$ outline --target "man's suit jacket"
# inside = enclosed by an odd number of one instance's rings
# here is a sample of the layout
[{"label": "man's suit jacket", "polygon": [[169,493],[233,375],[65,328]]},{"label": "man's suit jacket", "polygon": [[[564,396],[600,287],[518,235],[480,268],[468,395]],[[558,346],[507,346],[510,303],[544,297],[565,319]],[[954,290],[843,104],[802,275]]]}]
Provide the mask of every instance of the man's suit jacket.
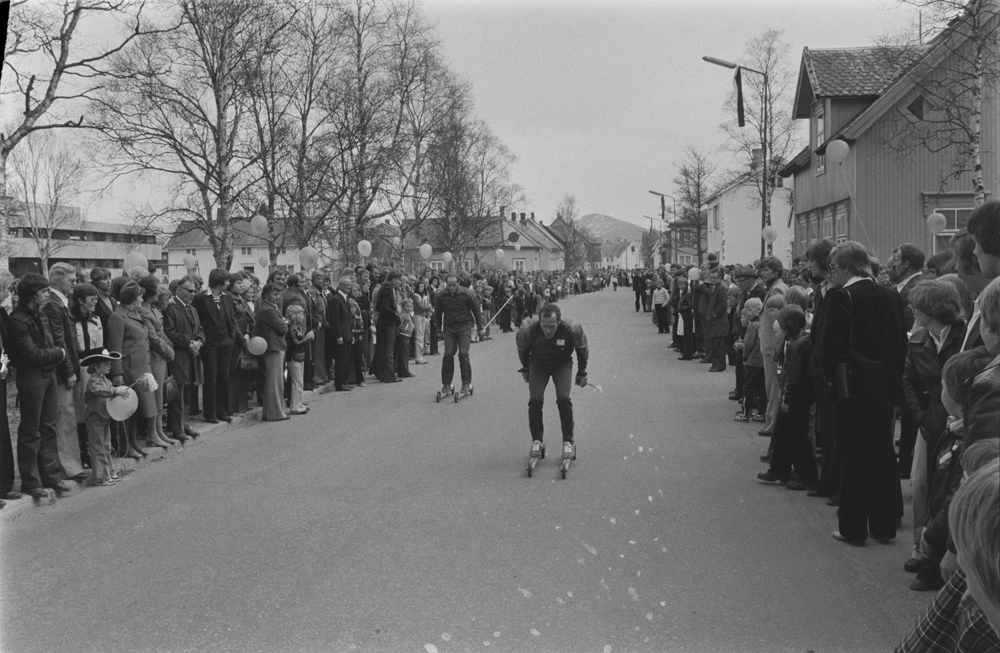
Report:
[{"label": "man's suit jacket", "polygon": [[170,364],[171,373],[178,384],[201,384],[203,381],[200,357],[192,355],[189,349],[191,342],[198,341],[204,343],[205,337],[197,311],[192,308],[188,311],[179,299],[174,299],[167,306],[163,314],[164,322],[163,328],[166,335],[173,345],[174,349],[174,359]]},{"label": "man's suit jacket", "polygon": [[819,359],[824,377],[831,383],[836,377],[836,367],[842,363],[851,363],[853,353],[882,363],[882,374],[880,379],[867,379],[868,385],[883,388],[878,397],[856,397],[863,403],[875,403],[898,405],[903,403],[902,380],[906,357],[907,339],[904,323],[904,304],[898,292],[870,280],[864,280],[843,288],[830,291],[824,300],[826,314],[819,343]]},{"label": "man's suit jacket", "polygon": [[64,383],[72,376],[80,376],[79,357],[75,336],[75,332],[69,310],[59,297],[52,294],[40,308],[40,312],[47,318],[55,346],[65,349],[67,354],[57,367],[57,377],[59,381]]},{"label": "man's suit jacket", "polygon": [[114,298],[109,295],[103,297],[99,295],[97,304],[94,311],[101,323],[103,331],[107,332],[107,324],[111,314],[113,313],[118,303]]},{"label": "man's suit jacket", "polygon": [[204,332],[206,345],[222,346],[231,345],[237,340],[235,318],[232,303],[226,293],[222,293],[220,302],[217,306],[211,294],[200,293],[193,298],[192,306],[197,313]]},{"label": "man's suit jacket", "polygon": [[918,274],[909,279],[904,286],[899,292],[899,294],[905,305],[904,314],[906,331],[912,330],[915,319],[914,315],[910,306],[909,297],[914,288],[920,283],[926,279],[922,274]]},{"label": "man's suit jacket", "polygon": [[342,296],[340,292],[335,292],[327,304],[328,310],[328,320],[331,337],[333,344],[336,345],[338,339],[343,337],[343,345],[349,345],[353,343],[352,334],[352,318],[349,304],[347,300]]},{"label": "man's suit jacket", "polygon": [[729,330],[729,324],[727,314],[728,307],[727,302],[727,287],[721,282],[708,292],[708,300],[706,312],[705,337],[711,338],[716,337],[725,337]]}]

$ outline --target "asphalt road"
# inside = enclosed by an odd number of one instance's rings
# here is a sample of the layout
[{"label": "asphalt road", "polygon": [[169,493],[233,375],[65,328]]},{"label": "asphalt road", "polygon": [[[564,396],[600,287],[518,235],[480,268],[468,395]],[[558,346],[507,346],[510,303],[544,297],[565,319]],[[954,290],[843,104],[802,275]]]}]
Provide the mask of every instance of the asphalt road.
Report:
[{"label": "asphalt road", "polygon": [[561,303],[566,317],[584,324],[591,346],[590,379],[604,391],[573,389],[579,456],[566,481],[558,478],[559,425],[552,389],[547,396],[546,420],[551,456],[527,479],[527,387],[520,378],[512,333],[472,346],[475,394],[459,403],[434,403],[441,358],[413,368],[417,379],[315,397],[309,414],[275,426],[252,420],[130,475],[116,487],[89,490],[7,520],[0,534],[2,652],[57,651],[87,652],[198,651],[281,653],[315,651],[697,651],[888,651],[894,647],[932,596],[908,590],[906,538],[856,549],[834,541],[835,511],[819,500],[755,481],[766,442],[751,426],[732,422],[731,374],[708,374],[704,365],[678,361],[645,312],[635,314],[628,289],[574,297]]}]

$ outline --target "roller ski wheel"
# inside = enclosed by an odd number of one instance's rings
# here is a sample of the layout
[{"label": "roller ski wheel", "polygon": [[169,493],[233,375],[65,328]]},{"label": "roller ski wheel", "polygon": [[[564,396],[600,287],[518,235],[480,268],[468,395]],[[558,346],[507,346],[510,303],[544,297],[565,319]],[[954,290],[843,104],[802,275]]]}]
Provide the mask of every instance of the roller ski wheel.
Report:
[{"label": "roller ski wheel", "polygon": [[576,459],[576,446],[572,443],[564,443],[560,468],[561,478],[565,479],[569,470],[571,462]]},{"label": "roller ski wheel", "polygon": [[473,387],[470,385],[466,391],[461,389],[455,392],[454,393],[454,402],[458,403],[460,399],[461,399],[468,395],[473,395],[474,391]]},{"label": "roller ski wheel", "polygon": [[455,394],[454,386],[449,386],[448,391],[440,390],[436,393],[436,402],[438,403],[446,396]]},{"label": "roller ski wheel", "polygon": [[527,468],[527,474],[529,478],[532,477],[533,472],[539,461],[545,458],[545,446],[539,441],[535,441],[533,444],[529,453],[529,460]]}]

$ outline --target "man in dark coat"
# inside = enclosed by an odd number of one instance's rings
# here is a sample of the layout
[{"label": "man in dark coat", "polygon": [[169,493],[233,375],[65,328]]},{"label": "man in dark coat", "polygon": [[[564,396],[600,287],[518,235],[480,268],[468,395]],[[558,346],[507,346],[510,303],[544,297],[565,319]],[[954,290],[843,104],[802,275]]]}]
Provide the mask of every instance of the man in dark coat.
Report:
[{"label": "man in dark coat", "polygon": [[[909,298],[911,292],[925,278],[922,271],[925,263],[925,255],[915,244],[903,243],[893,254],[889,262],[887,273],[904,303],[904,325],[907,332],[913,331],[914,317]],[[900,478],[909,478],[914,448],[918,431],[918,423],[910,409],[905,404],[901,406],[900,417],[901,428],[900,433],[898,466]]]},{"label": "man in dark coat", "polygon": [[402,380],[396,375],[395,366],[395,350],[396,330],[400,323],[396,298],[396,291],[401,285],[401,271],[395,268],[388,271],[386,278],[382,284],[373,302],[373,307],[377,314],[377,326],[375,350],[372,362],[372,372],[382,383],[392,383]]},{"label": "man in dark coat", "polygon": [[705,316],[705,339],[706,357],[711,364],[709,372],[720,372],[726,370],[726,337],[729,327],[727,316],[728,305],[727,300],[727,288],[721,281],[720,272],[717,268],[709,271],[706,287],[706,294],[708,298]]},{"label": "man in dark coat", "polygon": [[209,292],[205,294],[197,294],[192,301],[192,305],[198,315],[205,337],[205,345],[201,355],[204,377],[202,413],[205,421],[211,424],[221,421],[232,422],[228,409],[229,383],[229,372],[234,343],[243,336],[237,333],[235,318],[231,301],[225,291],[229,285],[230,275],[226,270],[215,269],[210,272],[208,280]]},{"label": "man in dark coat", "polygon": [[331,297],[327,303],[327,313],[325,320],[330,330],[330,336],[331,344],[334,350],[334,382],[336,391],[350,391],[352,387],[348,386],[348,377],[353,341],[353,322],[348,298],[353,284],[351,277],[345,276],[338,281],[337,291]]},{"label": "man in dark coat", "polygon": [[49,281],[40,275],[28,272],[17,285],[19,301],[8,322],[10,341],[8,352],[17,370],[16,379],[20,411],[17,442],[17,457],[21,483],[21,491],[37,499],[44,498],[47,494],[43,487],[50,487],[61,493],[70,491],[70,486],[62,480],[56,439],[58,400],[56,394],[56,367],[66,359],[67,351],[55,346],[48,320],[38,309],[48,299]]},{"label": "man in dark coat", "polygon": [[170,364],[170,370],[180,389],[177,395],[168,405],[168,425],[175,439],[183,441],[190,437],[196,437],[200,434],[189,426],[188,387],[200,384],[200,351],[205,341],[205,337],[198,314],[191,305],[196,293],[196,284],[190,276],[186,276],[181,279],[176,288],[174,297],[168,305],[163,315],[164,331],[174,348],[174,359]]},{"label": "man in dark coat", "polygon": [[869,252],[860,243],[849,241],[836,247],[831,254],[831,282],[836,288],[825,298],[826,316],[821,337],[819,358],[823,374],[837,390],[834,406],[834,427],[842,468],[842,483],[838,516],[840,529],[833,534],[835,539],[857,545],[863,544],[869,535],[883,541],[894,538],[904,510],[893,445],[895,407],[902,403],[902,379],[906,353],[906,336],[903,301],[895,290],[872,281]]}]

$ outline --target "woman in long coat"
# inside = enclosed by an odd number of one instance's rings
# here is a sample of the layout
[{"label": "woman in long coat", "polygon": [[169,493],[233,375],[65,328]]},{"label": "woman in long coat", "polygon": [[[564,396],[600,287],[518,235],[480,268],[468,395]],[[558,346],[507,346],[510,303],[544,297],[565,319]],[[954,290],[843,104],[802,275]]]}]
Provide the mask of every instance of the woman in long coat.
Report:
[{"label": "woman in long coat", "polygon": [[278,421],[290,419],[282,408],[284,359],[287,346],[285,335],[288,329],[288,322],[282,316],[278,308],[280,297],[277,287],[272,284],[266,284],[262,290],[260,305],[257,312],[253,333],[255,337],[262,337],[267,343],[267,349],[262,357],[266,376],[262,393],[263,397],[262,419],[269,421]]},{"label": "woman in long coat", "polygon": [[161,288],[157,279],[153,277],[145,277],[140,282],[140,287],[144,290],[141,311],[150,333],[150,368],[158,388],[153,392],[156,409],[156,414],[147,435],[147,444],[166,448],[178,442],[167,437],[163,426],[164,398],[163,386],[168,373],[168,363],[174,359],[174,350],[165,333],[161,306],[165,307],[165,300],[161,295],[161,291],[169,297],[169,292]]},{"label": "woman in long coat", "polygon": [[[121,289],[119,295],[119,304],[109,318],[106,339],[106,349],[122,353],[121,360],[112,361],[111,379],[115,386],[125,385],[132,386],[144,373],[151,373],[149,331],[141,312],[142,292],[137,282],[129,281]],[[157,415],[154,392],[142,391],[135,387],[131,389],[138,394],[138,409],[126,422],[128,449],[125,455],[134,459],[138,459],[146,455],[138,444],[137,435],[138,418],[150,420]]]}]

